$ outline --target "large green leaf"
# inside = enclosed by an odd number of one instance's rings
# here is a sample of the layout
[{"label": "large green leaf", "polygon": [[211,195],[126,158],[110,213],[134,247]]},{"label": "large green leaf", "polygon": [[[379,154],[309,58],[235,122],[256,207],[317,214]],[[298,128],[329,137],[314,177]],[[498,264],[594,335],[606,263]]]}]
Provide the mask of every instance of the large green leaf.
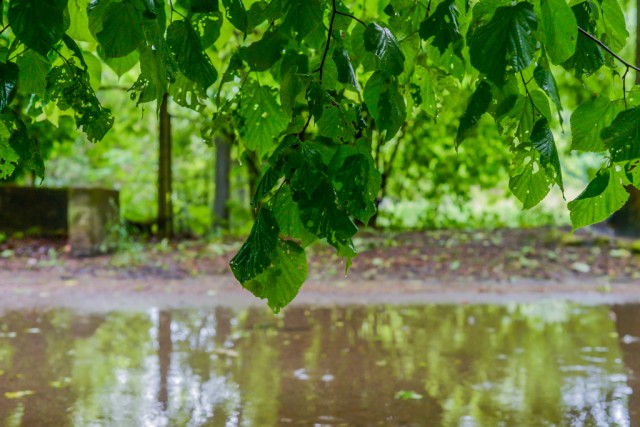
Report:
[{"label": "large green leaf", "polygon": [[15,94],[16,87],[19,77],[19,68],[15,63],[12,62],[0,63],[0,114],[10,102]]},{"label": "large green leaf", "polygon": [[222,14],[219,11],[214,13],[204,14],[200,14],[193,19],[192,23],[198,34],[200,39],[202,49],[206,49],[216,42],[220,35],[220,33],[223,22]]},{"label": "large green leaf", "polygon": [[247,31],[248,23],[247,13],[242,0],[222,0],[223,7],[225,8],[227,18],[236,28],[244,33]]},{"label": "large green leaf", "polygon": [[278,104],[271,89],[266,86],[252,86],[245,92],[247,97],[242,99],[242,104],[240,110],[240,114],[243,118],[243,122],[240,128],[240,135],[244,144],[248,149],[257,151],[261,158],[272,146],[274,139],[286,128],[289,122],[289,118],[282,110]]},{"label": "large green leaf", "polygon": [[392,75],[397,75],[401,74],[404,68],[405,57],[399,44],[389,29],[376,23],[372,23],[366,26],[364,33],[364,46],[366,50],[377,56],[380,62],[380,69]]},{"label": "large green leaf", "polygon": [[613,161],[627,161],[640,158],[640,106],[620,112],[610,125],[602,130],[601,137],[605,145],[609,149]]},{"label": "large green leaf", "polygon": [[283,50],[287,43],[287,39],[280,31],[270,31],[265,33],[262,39],[252,44],[246,48],[246,60],[253,71],[265,71],[271,68],[283,55]]},{"label": "large green leaf", "polygon": [[531,4],[527,2],[522,2],[513,6],[499,7],[489,22],[477,28],[468,38],[471,62],[474,67],[483,73],[493,82],[498,85],[504,84],[507,73],[513,73],[523,70],[529,66],[533,60],[537,45],[535,35],[537,27],[537,20]]},{"label": "large green leaf", "polygon": [[601,170],[580,195],[568,204],[573,230],[605,220],[613,213],[621,208],[626,202],[629,197],[629,195],[624,186],[630,184],[623,171],[617,171],[618,166],[614,165],[607,169]]},{"label": "large green leaf", "polygon": [[139,12],[131,2],[111,2],[104,10],[101,16],[102,24],[102,28],[96,35],[97,39],[104,51],[106,58],[114,58],[126,56],[138,48],[144,40],[143,24]]},{"label": "large green leaf", "polygon": [[423,21],[420,26],[419,31],[420,38],[426,41],[433,37],[433,46],[437,47],[442,54],[451,45],[456,43],[462,39],[459,26],[458,19],[459,12],[457,8],[455,0],[446,0],[439,4],[433,14]]},{"label": "large green leaf", "polygon": [[364,100],[375,121],[377,127],[380,132],[386,132],[385,140],[389,140],[395,136],[402,126],[406,118],[407,113],[404,98],[399,92],[397,80],[391,75],[384,71],[377,71],[370,77],[365,86],[364,93]]},{"label": "large green leaf", "polygon": [[[43,98],[46,90],[46,76],[51,66],[50,61],[45,57],[41,55],[34,50],[28,50],[17,59],[17,64],[19,68],[19,79],[20,83],[19,88],[20,92],[28,95],[35,94]],[[1,86],[6,86],[6,83]]]},{"label": "large green leaf", "polygon": [[4,134],[9,132],[4,125],[5,124],[0,123],[2,130],[2,135],[0,138],[0,181],[9,178],[13,173],[16,167],[20,162],[20,157],[10,145],[8,135],[4,135]]},{"label": "large green leaf", "polygon": [[281,26],[281,30],[291,34],[299,43],[303,40],[319,26],[322,26],[323,16],[323,4],[318,0],[287,0],[288,10]]},{"label": "large green leaf", "polygon": [[541,28],[541,34],[548,54],[553,64],[560,64],[567,60],[575,53],[578,36],[578,28],[576,18],[565,0],[540,0],[540,6],[541,12],[540,16]]},{"label": "large green leaf", "polygon": [[594,99],[581,104],[572,114],[570,121],[572,136],[572,143],[571,147],[573,150],[588,151],[604,151],[606,148],[602,140],[600,135],[603,129],[609,125],[621,108],[615,103],[610,102],[606,96],[602,95]]},{"label": "large green leaf", "polygon": [[470,99],[465,112],[461,118],[460,121],[455,139],[456,147],[476,128],[481,117],[488,109],[492,100],[492,95],[491,86],[488,82],[483,80],[480,83],[474,92]]},{"label": "large green leaf", "polygon": [[8,16],[9,24],[16,37],[28,47],[45,56],[57,42],[59,42],[68,26],[68,22],[65,22],[65,10],[67,6],[67,0],[12,0],[9,5]]},{"label": "large green leaf", "polygon": [[263,273],[249,281],[243,283],[243,286],[257,297],[262,299],[266,299],[269,307],[276,313],[289,304],[297,295],[308,274],[308,267],[305,252],[296,242],[279,240],[271,258],[271,265]]},{"label": "large green leaf", "polygon": [[140,60],[140,52],[137,50],[132,52],[128,55],[123,57],[117,58],[106,58],[106,57],[102,48],[98,46],[97,52],[101,59],[120,77],[126,73],[134,67]]},{"label": "large green leaf", "polygon": [[3,158],[6,155],[11,163],[7,169],[13,169],[15,165],[20,165],[24,170],[33,171],[35,175],[42,179],[44,178],[44,162],[37,142],[29,132],[25,123],[14,110],[5,110],[5,113],[1,116],[4,126],[0,135],[3,140],[6,136],[5,131],[11,132],[8,143],[9,149],[3,149],[4,153],[0,153]]},{"label": "large green leaf", "polygon": [[217,72],[208,56],[203,51],[198,35],[188,21],[184,20],[176,20],[171,24],[167,30],[167,42],[175,57],[179,69],[186,77],[200,85],[201,89],[205,90],[213,84],[217,78]]},{"label": "large green leaf", "polygon": [[279,227],[271,211],[267,208],[263,207],[258,214],[249,236],[239,251],[230,262],[230,266],[233,273],[237,280],[244,284],[260,275],[269,268],[272,263],[278,241]]},{"label": "large green leaf", "polygon": [[625,47],[629,34],[626,28],[626,24],[624,14],[617,0],[602,0],[600,3],[601,7],[603,22],[606,33],[606,41],[609,47],[616,51],[620,51]]},{"label": "large green leaf", "polygon": [[[579,79],[584,74],[590,75],[600,69],[604,64],[604,54],[602,48],[584,35],[579,36],[577,42],[575,52],[563,65],[567,70],[574,69],[576,75]],[[587,0],[572,7],[578,26],[591,34],[596,34],[596,29],[595,17],[597,8],[593,2]]]},{"label": "large green leaf", "polygon": [[534,71],[534,78],[539,87],[547,94],[556,107],[558,113],[558,117],[561,124],[563,123],[562,113],[562,107],[557,84],[553,75],[545,58],[541,58],[539,61],[537,66]]},{"label": "large green leaf", "polygon": [[319,120],[316,122],[318,129],[317,135],[326,137],[336,142],[351,143],[354,141],[356,130],[353,125],[356,120],[356,111],[354,107],[343,103],[339,105],[335,104],[330,104],[326,106]]},{"label": "large green leaf", "polygon": [[90,3],[90,0],[68,0],[68,8],[70,24],[67,34],[75,40],[87,42],[92,42],[93,38],[89,28],[89,23],[87,11],[87,8]]}]

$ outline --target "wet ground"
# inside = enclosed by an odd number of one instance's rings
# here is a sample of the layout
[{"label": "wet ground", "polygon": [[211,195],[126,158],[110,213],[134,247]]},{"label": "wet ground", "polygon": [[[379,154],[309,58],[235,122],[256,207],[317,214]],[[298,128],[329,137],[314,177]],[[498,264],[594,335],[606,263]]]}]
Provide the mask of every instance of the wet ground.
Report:
[{"label": "wet ground", "polygon": [[640,370],[640,305],[586,306],[556,301],[538,303],[489,305],[354,306],[312,307],[296,305],[275,316],[262,307],[126,311],[92,313],[63,309],[7,310],[0,316],[0,421],[9,426],[289,426],[632,426],[640,424],[639,376]]}]

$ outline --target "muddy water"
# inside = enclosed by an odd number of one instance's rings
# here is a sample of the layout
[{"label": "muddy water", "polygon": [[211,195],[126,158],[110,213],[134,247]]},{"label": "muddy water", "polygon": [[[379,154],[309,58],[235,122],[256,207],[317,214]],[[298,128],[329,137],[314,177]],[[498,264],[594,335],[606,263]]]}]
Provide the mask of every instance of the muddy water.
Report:
[{"label": "muddy water", "polygon": [[279,426],[294,425],[397,426],[618,426],[640,425],[640,399],[632,391],[640,389],[632,372],[640,373],[640,306],[588,307],[551,301],[547,303],[502,305],[449,305],[312,308],[292,307],[277,317],[260,308],[129,312],[88,315],[65,310],[6,312],[0,316],[0,422],[8,426]]}]

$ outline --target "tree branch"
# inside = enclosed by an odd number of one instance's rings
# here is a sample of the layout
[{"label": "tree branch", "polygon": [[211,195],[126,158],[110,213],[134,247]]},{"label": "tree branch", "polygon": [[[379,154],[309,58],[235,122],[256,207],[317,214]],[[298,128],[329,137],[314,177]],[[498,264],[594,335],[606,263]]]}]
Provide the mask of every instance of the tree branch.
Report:
[{"label": "tree branch", "polygon": [[354,15],[342,12],[336,10],[335,13],[342,16],[348,17],[356,21],[362,25],[366,27],[367,25],[365,22],[354,16]]},{"label": "tree branch", "polygon": [[620,62],[627,67],[632,69],[640,73],[640,68],[628,62],[622,58],[617,54],[603,42],[582,28],[578,27],[579,32],[586,37],[598,45],[608,53]]}]

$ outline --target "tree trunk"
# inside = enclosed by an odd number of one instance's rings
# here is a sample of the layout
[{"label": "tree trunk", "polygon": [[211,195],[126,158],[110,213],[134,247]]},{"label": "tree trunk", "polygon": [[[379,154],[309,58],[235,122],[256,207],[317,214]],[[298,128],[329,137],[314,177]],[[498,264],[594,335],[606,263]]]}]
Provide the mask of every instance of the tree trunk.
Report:
[{"label": "tree trunk", "polygon": [[173,234],[172,182],[172,173],[171,150],[172,141],[171,134],[171,118],[168,112],[168,94],[164,94],[160,109],[159,128],[159,160],[158,183],[158,217],[157,221],[158,229],[158,236],[162,238],[170,238]]},{"label": "tree trunk", "polygon": [[228,202],[230,197],[231,148],[233,141],[233,135],[224,133],[216,136],[214,141],[216,150],[215,167],[215,192],[213,206],[213,225],[214,229],[229,229],[229,213]]},{"label": "tree trunk", "polygon": [[[625,188],[630,196],[626,204],[620,210],[616,212],[609,218],[608,223],[617,235],[632,237],[640,237],[640,190],[630,185]],[[640,65],[640,0],[636,0],[636,18],[638,23],[636,33],[636,42],[635,63]],[[640,72],[635,72],[635,85],[640,84]]]}]

